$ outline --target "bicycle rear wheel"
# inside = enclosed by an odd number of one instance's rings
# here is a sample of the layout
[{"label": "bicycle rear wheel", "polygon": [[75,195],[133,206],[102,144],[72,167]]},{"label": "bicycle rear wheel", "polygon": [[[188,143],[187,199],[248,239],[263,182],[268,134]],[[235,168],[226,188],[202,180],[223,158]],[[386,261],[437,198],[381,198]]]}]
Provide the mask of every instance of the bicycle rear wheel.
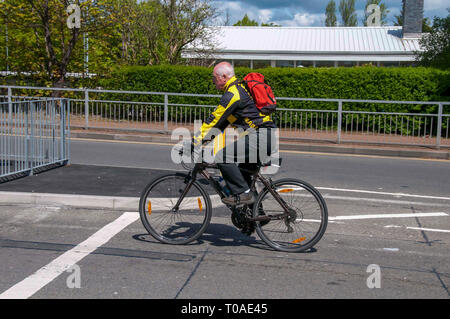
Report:
[{"label": "bicycle rear wheel", "polygon": [[147,185],[141,195],[139,206],[141,221],[148,232],[156,239],[164,243],[173,244],[186,244],[195,240],[200,237],[210,223],[212,212],[210,198],[203,188],[196,182],[193,183],[176,211],[173,209],[187,185],[189,181],[188,175],[180,173],[176,173],[163,176],[156,179]]},{"label": "bicycle rear wheel", "polygon": [[[313,247],[322,237],[325,232],[327,226],[328,218],[327,206],[321,195],[314,187],[307,183],[296,179],[282,179],[273,183],[274,189],[286,203],[291,211],[290,215],[278,220],[272,220],[268,223],[260,222],[256,222],[256,230],[260,238],[270,246],[276,250],[288,252],[298,252],[305,251]],[[253,210],[253,216],[256,217],[263,212],[268,216],[284,214],[284,210],[272,194],[265,188],[260,194],[254,206],[258,208]]]}]

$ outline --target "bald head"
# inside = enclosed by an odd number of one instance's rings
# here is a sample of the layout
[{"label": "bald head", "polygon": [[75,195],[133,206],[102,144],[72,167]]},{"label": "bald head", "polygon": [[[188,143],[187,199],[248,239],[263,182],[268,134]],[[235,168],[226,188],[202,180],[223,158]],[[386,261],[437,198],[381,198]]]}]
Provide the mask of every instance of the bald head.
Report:
[{"label": "bald head", "polygon": [[214,67],[213,74],[213,82],[218,90],[224,90],[225,85],[235,74],[233,66],[228,62],[221,62]]},{"label": "bald head", "polygon": [[224,75],[230,78],[234,76],[235,75],[233,66],[228,62],[221,62],[215,66],[214,71],[217,75],[221,76],[225,76]]}]

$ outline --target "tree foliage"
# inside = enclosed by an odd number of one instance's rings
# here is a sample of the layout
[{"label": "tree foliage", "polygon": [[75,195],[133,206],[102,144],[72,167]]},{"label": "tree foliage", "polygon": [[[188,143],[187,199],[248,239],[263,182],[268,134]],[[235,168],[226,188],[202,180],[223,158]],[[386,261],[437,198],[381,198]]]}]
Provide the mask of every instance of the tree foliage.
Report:
[{"label": "tree foliage", "polygon": [[64,83],[68,71],[77,69],[81,71],[83,62],[83,51],[82,46],[83,34],[101,32],[112,24],[116,16],[115,2],[102,0],[90,1],[73,1],[81,10],[81,27],[68,28],[67,23],[68,15],[66,11],[69,4],[68,1],[58,0],[4,0],[0,5],[1,19],[8,27],[9,34],[8,42],[10,54],[9,62],[12,70],[23,71],[41,74],[47,78],[55,85],[59,86]]},{"label": "tree foliage", "polygon": [[235,26],[259,26],[258,22],[255,20],[250,19],[246,13],[243,18],[232,25]]},{"label": "tree foliage", "polygon": [[261,23],[261,25],[255,20],[250,19],[246,13],[243,18],[232,25],[235,26],[254,26],[273,27],[278,27],[280,26],[273,23],[274,22],[266,23]]},{"label": "tree foliage", "polygon": [[355,0],[341,0],[339,6],[339,10],[341,17],[343,27],[344,26],[356,26],[358,25],[356,12],[355,5]]},{"label": "tree foliage", "polygon": [[[434,67],[444,69],[450,69],[450,14],[445,18],[434,17],[433,25],[429,34],[425,34],[420,41],[420,45],[425,50],[416,53],[416,59],[421,66]],[[448,12],[450,13],[450,8],[447,8]]]},{"label": "tree foliage", "polygon": [[[139,65],[176,64],[182,61],[181,50],[195,41],[203,41],[203,45],[210,44],[207,23],[215,14],[215,10],[211,5],[211,0],[25,0],[2,0],[0,4],[0,40],[0,56],[5,63],[0,68],[5,69],[7,65],[11,71],[29,73],[48,80],[50,84],[63,86],[69,72],[84,73],[89,66],[89,73],[107,74],[115,65]],[[69,28],[67,21],[70,14],[67,10],[70,4],[78,5],[81,13],[80,26]],[[88,54],[90,63],[85,66],[85,58]],[[6,62],[6,48],[8,48],[8,59]],[[8,44],[5,36],[8,31]],[[89,50],[84,44],[89,44]]]},{"label": "tree foliage", "polygon": [[326,16],[325,25],[328,27],[335,27],[337,26],[336,9],[336,4],[334,0],[330,0],[326,8]]}]

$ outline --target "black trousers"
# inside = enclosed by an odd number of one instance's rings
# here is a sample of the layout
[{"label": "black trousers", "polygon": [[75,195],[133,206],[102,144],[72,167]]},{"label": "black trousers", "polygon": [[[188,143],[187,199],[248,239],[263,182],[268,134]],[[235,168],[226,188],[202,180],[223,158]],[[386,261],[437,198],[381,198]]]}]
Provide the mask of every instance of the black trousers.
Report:
[{"label": "black trousers", "polygon": [[224,179],[233,195],[241,194],[250,188],[252,174],[248,172],[241,172],[240,167],[251,171],[255,171],[260,163],[268,162],[272,154],[278,151],[278,142],[276,138],[275,129],[267,128],[262,128],[257,130],[250,129],[246,132],[247,134],[231,144],[227,145],[215,155],[215,159]]}]

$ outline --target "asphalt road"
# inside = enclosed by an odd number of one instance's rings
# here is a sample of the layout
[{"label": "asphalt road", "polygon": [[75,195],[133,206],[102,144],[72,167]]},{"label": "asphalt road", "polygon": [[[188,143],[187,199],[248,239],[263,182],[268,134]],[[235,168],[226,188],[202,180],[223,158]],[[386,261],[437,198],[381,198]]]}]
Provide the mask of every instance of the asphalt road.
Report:
[{"label": "asphalt road", "polygon": [[[303,179],[318,187],[327,202],[330,218],[326,234],[313,250],[306,253],[289,254],[273,251],[255,235],[248,237],[240,233],[231,223],[223,208],[214,213],[211,225],[198,242],[184,246],[171,246],[158,243],[146,233],[135,212],[79,209],[53,205],[2,205],[0,217],[0,257],[2,261],[0,272],[0,298],[17,295],[27,298],[117,298],[211,299],[234,298],[242,299],[317,298],[372,298],[395,299],[399,298],[450,299],[450,285],[450,162],[442,161],[282,152],[283,166],[277,177],[295,177]],[[73,140],[71,147],[73,165],[98,165],[99,169],[106,166],[148,169],[150,173],[180,168],[170,161],[170,146],[138,143],[111,143]]]},{"label": "asphalt road", "polygon": [[[450,196],[450,183],[448,182],[450,174],[450,162],[445,160],[424,160],[401,158],[330,154],[320,154],[304,153],[293,151],[281,151],[282,166],[278,174],[273,178],[294,177],[299,178],[309,182],[315,186],[332,187],[390,192],[414,193],[438,196]],[[173,163],[170,154],[172,146],[133,142],[95,142],[83,140],[73,140],[71,144],[71,163],[78,164],[169,170],[180,170],[180,165]]]}]

